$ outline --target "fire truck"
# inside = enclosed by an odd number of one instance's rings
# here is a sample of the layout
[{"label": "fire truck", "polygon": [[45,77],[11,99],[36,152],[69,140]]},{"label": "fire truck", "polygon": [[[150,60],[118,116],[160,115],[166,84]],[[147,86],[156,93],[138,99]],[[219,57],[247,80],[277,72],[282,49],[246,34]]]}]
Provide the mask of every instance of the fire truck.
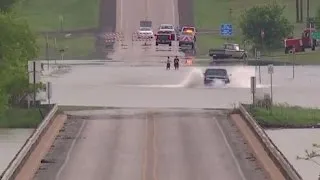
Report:
[{"label": "fire truck", "polygon": [[314,51],[316,46],[317,46],[317,40],[312,38],[311,35],[312,33],[316,31],[316,29],[312,28],[306,28],[302,33],[302,34],[301,38],[295,38],[291,37],[284,40],[285,54],[287,54],[293,50],[294,48],[295,50],[295,52],[304,52],[306,48],[311,48],[312,51]]}]

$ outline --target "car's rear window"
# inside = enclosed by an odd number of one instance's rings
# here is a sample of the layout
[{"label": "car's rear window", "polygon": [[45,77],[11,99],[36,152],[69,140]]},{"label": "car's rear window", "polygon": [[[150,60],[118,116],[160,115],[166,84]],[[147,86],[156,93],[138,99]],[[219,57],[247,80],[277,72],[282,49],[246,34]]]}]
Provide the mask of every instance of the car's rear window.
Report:
[{"label": "car's rear window", "polygon": [[224,69],[207,69],[205,72],[206,75],[222,76],[226,76],[227,75],[227,71]]},{"label": "car's rear window", "polygon": [[170,36],[168,35],[157,35],[157,39],[162,40],[168,40]]},{"label": "car's rear window", "polygon": [[139,31],[151,31],[151,28],[143,27],[139,29],[141,30]]},{"label": "car's rear window", "polygon": [[173,26],[164,25],[163,27],[162,25],[160,29],[174,29]]}]

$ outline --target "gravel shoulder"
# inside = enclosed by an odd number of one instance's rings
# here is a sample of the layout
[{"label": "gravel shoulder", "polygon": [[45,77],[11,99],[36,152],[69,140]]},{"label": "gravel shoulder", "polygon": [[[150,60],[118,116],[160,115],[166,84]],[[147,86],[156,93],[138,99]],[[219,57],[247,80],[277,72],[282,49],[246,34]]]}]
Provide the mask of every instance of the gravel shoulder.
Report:
[{"label": "gravel shoulder", "polygon": [[64,161],[67,156],[68,150],[69,150],[74,139],[75,139],[78,132],[85,120],[81,119],[77,118],[77,119],[72,118],[72,116],[68,116],[68,118],[64,124],[63,128],[60,131],[53,144],[44,159],[43,159],[41,164],[39,168],[34,177],[34,180],[55,180],[56,173],[57,173]]}]

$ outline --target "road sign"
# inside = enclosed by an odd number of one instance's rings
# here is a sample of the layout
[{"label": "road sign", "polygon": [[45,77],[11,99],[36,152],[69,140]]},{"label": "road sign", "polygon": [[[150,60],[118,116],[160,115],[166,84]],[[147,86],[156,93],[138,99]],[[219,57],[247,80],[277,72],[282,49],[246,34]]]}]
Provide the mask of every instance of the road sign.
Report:
[{"label": "road sign", "polygon": [[312,38],[315,39],[320,39],[320,32],[313,32],[312,34]]},{"label": "road sign", "polygon": [[272,64],[271,64],[269,65],[268,66],[268,74],[273,74],[274,72],[274,68]]},{"label": "road sign", "polygon": [[233,32],[232,24],[222,24],[220,28],[220,34],[223,36],[232,36]]},{"label": "road sign", "polygon": [[256,91],[256,77],[252,76],[251,79],[251,93],[253,93],[253,95]]},{"label": "road sign", "polygon": [[52,83],[51,82],[47,82],[46,87],[46,92],[48,100],[50,100],[52,96]]}]

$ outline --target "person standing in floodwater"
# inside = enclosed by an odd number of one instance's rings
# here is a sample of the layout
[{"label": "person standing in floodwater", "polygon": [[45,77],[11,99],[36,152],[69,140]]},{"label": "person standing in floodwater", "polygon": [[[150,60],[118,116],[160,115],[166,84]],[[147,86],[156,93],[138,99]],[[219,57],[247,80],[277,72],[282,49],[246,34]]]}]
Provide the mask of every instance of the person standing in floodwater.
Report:
[{"label": "person standing in floodwater", "polygon": [[179,68],[179,58],[176,56],[174,60],[174,64],[175,70],[178,70]]},{"label": "person standing in floodwater", "polygon": [[166,69],[169,70],[170,70],[171,62],[170,61],[170,57],[168,56],[166,65]]}]

